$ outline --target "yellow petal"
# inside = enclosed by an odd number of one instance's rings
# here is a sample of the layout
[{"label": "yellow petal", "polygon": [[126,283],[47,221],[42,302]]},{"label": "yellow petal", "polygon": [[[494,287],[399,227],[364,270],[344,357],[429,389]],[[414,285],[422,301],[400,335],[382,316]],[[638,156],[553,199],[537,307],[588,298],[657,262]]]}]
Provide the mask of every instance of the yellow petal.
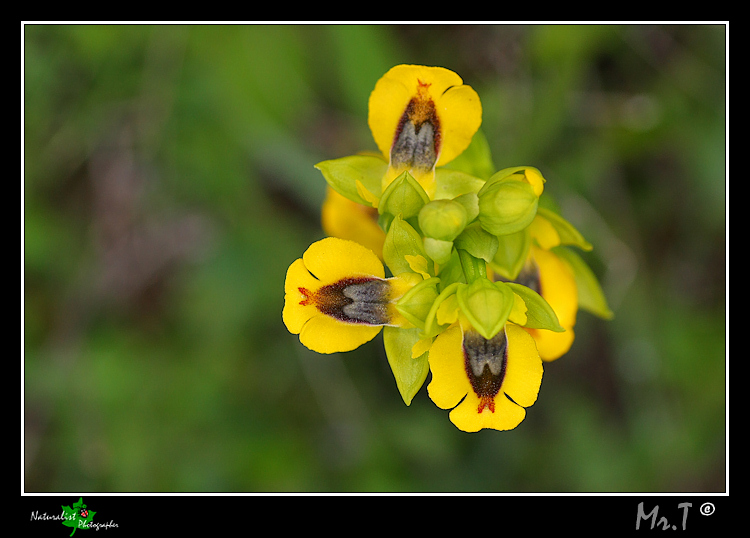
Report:
[{"label": "yellow petal", "polygon": [[306,322],[312,317],[318,313],[317,308],[310,304],[305,305],[301,304],[307,297],[299,290],[303,288],[313,292],[321,286],[321,283],[311,275],[305,266],[302,259],[298,259],[292,263],[287,271],[285,283],[285,304],[282,313],[282,318],[288,330],[294,334],[299,334]]},{"label": "yellow petal", "polygon": [[[322,353],[329,353],[349,351],[372,339],[382,329],[382,325],[373,325],[345,320],[335,315],[328,315],[319,307],[331,299],[328,295],[319,296],[317,292],[323,287],[337,283],[344,279],[362,276],[384,279],[384,267],[375,254],[370,250],[354,242],[337,238],[326,238],[311,245],[301,258],[292,263],[288,270],[285,285],[285,304],[282,314],[284,322],[292,333],[299,333],[301,342],[310,349]],[[395,291],[401,292],[403,286],[395,286]]]},{"label": "yellow petal", "polygon": [[322,284],[319,280],[312,276],[305,265],[304,261],[301,258],[294,261],[289,267],[286,274],[285,285],[285,295],[294,296],[300,295],[300,301],[304,298],[299,291],[300,287],[313,291],[317,290]]},{"label": "yellow petal", "polygon": [[508,319],[514,323],[520,325],[524,325],[527,321],[527,312],[528,310],[524,301],[520,296],[514,293],[514,303]]},{"label": "yellow petal", "polygon": [[413,273],[405,272],[393,277],[386,279],[390,285],[389,301],[396,302],[400,299],[416,285],[423,281],[423,275]]},{"label": "yellow petal", "polygon": [[450,325],[456,322],[459,316],[459,306],[456,294],[453,294],[443,301],[438,307],[436,314],[436,319],[439,325]]},{"label": "yellow petal", "polygon": [[578,307],[577,288],[574,275],[568,264],[553,252],[532,246],[532,255],[539,269],[540,295],[546,300],[556,313],[560,325],[567,329],[575,325]]},{"label": "yellow petal", "polygon": [[438,336],[433,343],[428,357],[432,379],[428,387],[428,395],[436,405],[443,409],[449,409],[455,407],[472,389],[464,368],[464,363],[462,347],[463,334],[459,324],[454,324]]},{"label": "yellow petal", "polygon": [[389,77],[391,70],[378,81],[369,99],[369,106],[368,123],[374,139],[378,147],[386,159],[390,160],[390,151],[393,144],[396,131],[400,120],[408,103],[413,96],[413,89],[402,82]]},{"label": "yellow petal", "polygon": [[535,341],[524,329],[512,324],[506,324],[507,343],[507,360],[505,376],[500,390],[508,395],[520,406],[529,407],[536,401],[541,383],[543,372],[542,362],[537,351]]},{"label": "yellow petal", "polygon": [[415,343],[412,348],[412,358],[417,358],[429,351],[433,341],[433,338],[422,338]]},{"label": "yellow petal", "polygon": [[575,336],[573,327],[565,327],[565,332],[555,332],[547,330],[526,328],[526,330],[535,340],[540,357],[545,361],[552,361],[557,359],[569,351],[574,341]]},{"label": "yellow petal", "polygon": [[529,229],[531,237],[535,240],[541,248],[547,250],[559,245],[560,245],[560,238],[559,234],[552,224],[545,218],[538,214],[537,214],[531,224]]},{"label": "yellow petal", "polygon": [[478,95],[470,86],[464,85],[462,79],[455,73],[445,68],[410,65],[399,65],[388,71],[377,83],[370,97],[368,122],[376,143],[385,157],[390,159],[390,153],[400,121],[411,99],[417,95],[419,84],[426,85],[428,94],[434,105],[440,124],[440,153],[436,165],[446,164],[466,149],[481,123],[481,105]]},{"label": "yellow petal", "polygon": [[322,314],[318,314],[310,318],[304,325],[300,333],[300,342],[311,350],[325,354],[350,351],[371,340],[380,332],[383,326],[374,326],[362,324],[345,323]]},{"label": "yellow petal", "polygon": [[510,401],[501,390],[494,401],[494,413],[485,407],[480,414],[477,410],[480,404],[480,399],[472,391],[449,415],[450,420],[457,428],[467,432],[475,432],[485,428],[500,430],[509,430],[514,428],[524,420],[526,412],[524,408]]},{"label": "yellow petal", "polygon": [[481,124],[482,110],[478,94],[469,86],[463,85],[451,88],[442,95],[436,105],[438,116],[440,120],[443,139],[441,150],[436,166],[442,166],[453,160],[467,148]]},{"label": "yellow petal", "polygon": [[370,97],[369,106],[368,122],[377,145],[386,158],[390,158],[390,151],[399,122],[409,102],[417,93],[417,81],[430,84],[428,91],[433,100],[441,95],[448,87],[461,85],[463,82],[457,74],[444,68],[413,65],[399,65],[390,69],[377,83]]},{"label": "yellow petal", "polygon": [[[486,428],[501,430],[514,429],[525,417],[525,407],[533,404],[540,388],[542,375],[542,364],[531,336],[522,329],[512,324],[506,324],[507,346],[507,362],[502,384],[492,401],[492,405],[485,405],[480,396],[475,393],[466,371],[463,347],[463,332],[458,324],[454,324],[436,338],[429,352],[429,361],[432,379],[428,387],[428,395],[438,407],[445,409],[455,407],[450,414],[450,420],[462,431],[473,432]],[[508,399],[507,393],[513,400]]]},{"label": "yellow petal", "polygon": [[305,267],[324,284],[328,284],[354,276],[372,276],[383,279],[385,275],[383,264],[371,250],[353,241],[330,237],[311,244],[303,256]]},{"label": "yellow petal", "polygon": [[526,179],[533,188],[534,192],[538,198],[541,195],[544,189],[545,180],[538,170],[529,167],[525,169],[524,174]]},{"label": "yellow petal", "polygon": [[451,70],[441,67],[426,66],[418,65],[401,65],[393,68],[390,71],[391,76],[401,80],[406,84],[413,83],[417,80],[430,84],[428,90],[434,100],[440,98],[449,88],[462,85],[463,82],[460,76]]},{"label": "yellow petal", "polygon": [[421,275],[425,280],[431,278],[428,266],[428,262],[426,258],[420,255],[405,255],[404,258],[407,262],[412,271]]}]

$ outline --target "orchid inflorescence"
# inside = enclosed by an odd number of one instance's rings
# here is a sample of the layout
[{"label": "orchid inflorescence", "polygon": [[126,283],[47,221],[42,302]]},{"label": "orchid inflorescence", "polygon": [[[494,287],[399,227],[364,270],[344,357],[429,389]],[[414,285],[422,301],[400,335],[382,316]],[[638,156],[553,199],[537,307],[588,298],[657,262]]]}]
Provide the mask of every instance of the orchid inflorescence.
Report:
[{"label": "orchid inflorescence", "polygon": [[427,394],[439,408],[451,409],[450,420],[463,431],[514,429],[525,417],[525,410],[537,400],[545,362],[557,359],[571,348],[579,307],[603,318],[612,316],[595,275],[575,250],[591,251],[592,245],[542,197],[546,180],[537,168],[519,165],[495,171],[486,140],[481,132],[482,106],[476,91],[452,71],[439,67],[400,65],[392,68],[378,81],[370,97],[368,122],[380,154],[364,153],[316,164],[329,185],[321,220],[328,237],[312,244],[287,270],[283,322],[311,350],[321,353],[350,352],[382,332],[385,351],[400,394],[408,406],[431,373]]}]

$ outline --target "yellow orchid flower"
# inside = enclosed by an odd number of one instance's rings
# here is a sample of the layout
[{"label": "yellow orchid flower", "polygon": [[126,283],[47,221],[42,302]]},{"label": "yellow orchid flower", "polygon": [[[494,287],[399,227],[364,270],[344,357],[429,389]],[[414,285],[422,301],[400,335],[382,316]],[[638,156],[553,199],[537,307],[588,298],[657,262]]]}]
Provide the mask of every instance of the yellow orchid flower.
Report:
[{"label": "yellow orchid flower", "polygon": [[382,192],[397,177],[406,170],[417,180],[431,199],[435,196],[435,167],[445,165],[464,151],[481,125],[482,107],[477,93],[454,72],[444,68],[413,65],[398,65],[389,70],[377,83],[370,97],[368,122],[377,146],[389,162],[388,171],[383,179]]},{"label": "yellow orchid flower", "polygon": [[451,422],[462,431],[475,432],[485,428],[499,430],[509,430],[515,428],[525,417],[525,408],[535,403],[540,388],[543,372],[543,366],[532,337],[520,327],[508,322],[492,339],[486,339],[465,322],[457,321],[439,335],[431,346],[428,359],[432,376],[428,389],[429,396],[438,407],[452,410],[449,415]]},{"label": "yellow orchid flower", "polygon": [[285,303],[282,314],[283,321],[290,332],[299,335],[301,343],[312,350],[321,353],[332,353],[352,350],[374,338],[385,325],[413,327],[396,309],[395,304],[413,285],[415,281],[400,277],[385,278],[384,265],[372,251],[361,245],[352,241],[329,237],[312,244],[300,259],[293,262],[288,269],[285,282]]},{"label": "yellow orchid flower", "polygon": [[557,316],[560,325],[564,328],[564,332],[554,332],[549,330],[525,328],[535,339],[540,356],[545,361],[552,361],[567,353],[572,345],[575,337],[574,328],[576,322],[578,307],[578,299],[576,282],[572,271],[565,261],[552,252],[532,245],[529,257],[517,280],[541,295],[551,307]]}]

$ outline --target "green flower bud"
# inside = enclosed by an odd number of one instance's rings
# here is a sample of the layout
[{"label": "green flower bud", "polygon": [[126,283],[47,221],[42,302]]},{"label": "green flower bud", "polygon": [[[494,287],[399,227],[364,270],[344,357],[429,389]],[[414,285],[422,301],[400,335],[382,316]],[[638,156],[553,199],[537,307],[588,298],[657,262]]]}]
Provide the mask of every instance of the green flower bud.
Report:
[{"label": "green flower bud", "polygon": [[459,306],[474,328],[486,339],[491,339],[502,329],[507,321],[515,301],[514,294],[510,288],[501,282],[494,283],[486,278],[478,278],[472,284],[460,286],[457,291],[457,297]]},{"label": "green flower bud", "polygon": [[453,241],[464,229],[467,223],[467,214],[463,205],[452,200],[434,200],[424,205],[421,209],[418,217],[419,227],[425,236],[443,241]]},{"label": "green flower bud", "polygon": [[378,209],[381,214],[388,213],[395,216],[399,215],[404,219],[408,219],[412,217],[417,216],[424,205],[429,202],[429,197],[421,186],[407,170],[392,181],[383,193],[380,199]]},{"label": "green flower bud", "polygon": [[499,236],[517,232],[527,227],[533,220],[536,214],[539,200],[532,186],[527,182],[512,175],[493,184],[479,193],[479,221],[484,229],[494,235]]}]

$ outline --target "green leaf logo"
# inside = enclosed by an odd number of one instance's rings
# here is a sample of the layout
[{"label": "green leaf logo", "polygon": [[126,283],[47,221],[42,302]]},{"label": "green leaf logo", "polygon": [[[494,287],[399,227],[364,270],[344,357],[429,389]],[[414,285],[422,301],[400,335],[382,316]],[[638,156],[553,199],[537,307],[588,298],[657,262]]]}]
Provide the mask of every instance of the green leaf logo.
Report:
[{"label": "green leaf logo", "polygon": [[78,528],[84,529],[88,529],[96,512],[89,510],[87,506],[83,502],[82,498],[79,498],[79,500],[71,506],[62,506],[64,518],[62,524],[73,529],[70,535],[72,537]]}]

